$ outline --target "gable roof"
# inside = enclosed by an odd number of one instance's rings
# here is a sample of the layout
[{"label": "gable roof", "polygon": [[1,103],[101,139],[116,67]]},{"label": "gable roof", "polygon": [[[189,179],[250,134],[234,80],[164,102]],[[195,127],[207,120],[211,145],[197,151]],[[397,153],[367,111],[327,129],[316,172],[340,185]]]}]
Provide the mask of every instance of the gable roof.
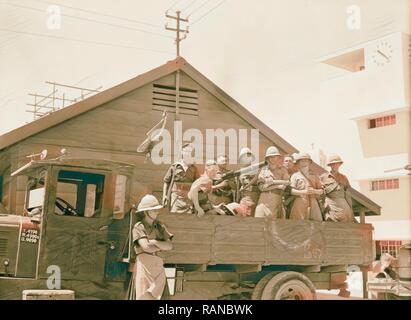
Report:
[{"label": "gable roof", "polygon": [[[281,137],[244,107],[221,89],[192,66],[182,57],[178,58],[140,75],[81,101],[54,112],[50,114],[20,127],[0,136],[0,151],[38,133],[55,126],[68,120],[98,107],[134,90],[175,72],[181,70],[214,96],[230,109],[253,127],[259,129],[260,133],[271,141],[284,152],[291,154],[299,151]],[[359,204],[367,208],[369,214],[380,214],[380,207],[369,199],[357,191],[353,189],[353,197]],[[316,166],[316,172],[325,172],[320,166]]]}]

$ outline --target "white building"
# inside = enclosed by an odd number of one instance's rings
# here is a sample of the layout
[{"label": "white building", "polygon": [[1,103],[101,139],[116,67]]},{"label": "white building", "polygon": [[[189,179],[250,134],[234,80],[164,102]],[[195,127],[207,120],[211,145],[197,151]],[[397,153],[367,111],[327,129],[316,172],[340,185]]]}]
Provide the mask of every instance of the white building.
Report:
[{"label": "white building", "polygon": [[363,157],[362,163],[358,164],[361,169],[356,178],[356,184],[363,193],[382,207],[381,217],[367,217],[367,222],[373,223],[375,230],[375,235],[377,255],[383,252],[389,252],[394,255],[401,244],[411,241],[411,178],[410,171],[405,170],[405,166],[410,164],[411,136],[411,115],[410,101],[411,83],[410,79],[411,59],[411,36],[400,32],[396,32],[357,45],[326,56],[321,59],[323,63],[332,66],[337,76],[326,83],[325,101],[331,102],[338,109],[345,110],[349,109],[350,117],[357,125]]}]

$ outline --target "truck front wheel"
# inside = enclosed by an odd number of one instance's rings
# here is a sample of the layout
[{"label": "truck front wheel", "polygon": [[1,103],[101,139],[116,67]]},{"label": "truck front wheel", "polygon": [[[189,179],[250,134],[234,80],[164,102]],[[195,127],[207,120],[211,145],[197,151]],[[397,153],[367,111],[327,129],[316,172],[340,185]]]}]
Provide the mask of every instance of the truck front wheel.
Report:
[{"label": "truck front wheel", "polygon": [[274,272],[266,275],[257,283],[252,295],[252,300],[316,300],[316,292],[315,287],[312,283],[309,278],[302,274],[297,272],[282,272],[280,273]]}]

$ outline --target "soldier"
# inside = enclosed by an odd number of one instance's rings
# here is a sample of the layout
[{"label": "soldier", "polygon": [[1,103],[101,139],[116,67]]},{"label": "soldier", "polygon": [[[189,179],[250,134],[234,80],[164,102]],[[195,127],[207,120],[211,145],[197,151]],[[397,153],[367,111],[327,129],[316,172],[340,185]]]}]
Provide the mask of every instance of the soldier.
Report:
[{"label": "soldier", "polygon": [[213,205],[218,205],[222,203],[226,204],[230,203],[234,200],[234,196],[236,188],[236,184],[234,179],[224,180],[218,183],[217,181],[221,180],[222,176],[233,171],[227,169],[227,164],[228,160],[226,155],[220,155],[217,159],[218,173],[217,171],[216,177],[213,181],[212,191],[209,196],[210,200]]},{"label": "soldier", "polygon": [[210,201],[208,196],[212,189],[212,184],[217,174],[218,168],[214,160],[209,160],[206,164],[204,174],[193,183],[190,190],[188,194],[189,199],[192,201],[196,214],[200,217],[206,214],[215,214],[216,212],[213,205]]},{"label": "soldier", "polygon": [[187,195],[193,182],[199,178],[199,173],[195,165],[193,164],[191,155],[192,147],[190,144],[185,144],[182,149],[182,159],[172,165],[167,172],[163,180],[164,181],[163,190],[163,206],[169,205],[170,211],[172,213],[193,213],[192,204]]},{"label": "soldier", "polygon": [[164,263],[162,258],[155,254],[160,251],[167,251],[172,249],[171,239],[173,237],[157,219],[160,209],[163,207],[153,195],[146,195],[141,200],[136,210],[137,218],[137,222],[134,226],[132,232],[132,239],[136,255],[135,274],[133,278],[132,291],[136,300],[159,300],[163,293],[166,283],[166,277],[163,265]]},{"label": "soldier", "polygon": [[294,162],[293,156],[288,154],[284,156],[284,166],[287,170],[289,175],[290,176],[296,172],[298,171]]},{"label": "soldier", "polygon": [[283,195],[285,189],[289,184],[289,176],[285,167],[283,167],[283,158],[276,147],[272,147],[267,148],[265,158],[268,163],[267,166],[262,168],[258,176],[257,184],[261,192],[258,203],[256,208],[255,217],[265,217],[269,216],[273,219],[284,218]]},{"label": "soldier", "polygon": [[221,215],[227,215],[244,217],[251,216],[253,208],[255,207],[255,204],[250,197],[249,198],[248,196],[241,199],[240,203],[233,202],[228,204],[222,204],[216,207],[215,208],[217,213]]},{"label": "soldier", "polygon": [[[246,197],[250,197],[254,204],[252,210],[251,215],[254,216],[255,212],[255,206],[259,200],[259,196],[260,192],[257,185],[258,173],[258,169],[257,171],[245,174],[241,174],[238,179],[238,184],[239,190],[237,199],[242,199]],[[255,157],[249,148],[242,148],[240,151],[239,160],[239,164],[244,168],[249,166],[255,161]]]},{"label": "soldier", "polygon": [[320,178],[309,169],[312,162],[310,155],[307,153],[299,153],[295,158],[296,163],[299,170],[291,176],[291,194],[296,196],[291,208],[290,219],[302,219],[319,221],[323,221],[321,206],[319,200],[320,196],[323,195],[323,191]]},{"label": "soldier", "polygon": [[[285,189],[284,196],[284,206],[286,213],[286,218],[288,219],[289,217],[292,205],[295,198],[296,197],[291,194],[291,187],[289,186]],[[288,154],[284,156],[284,166],[287,170],[290,177],[296,172],[298,171],[298,170],[295,163],[293,155]]]},{"label": "soldier", "polygon": [[329,158],[328,164],[331,168],[330,173],[325,173],[320,177],[324,188],[325,194],[326,220],[329,220],[337,222],[355,222],[354,214],[353,214],[351,197],[347,194],[347,190],[350,186],[350,184],[347,177],[339,172],[339,169],[343,162],[340,156],[334,155]]}]

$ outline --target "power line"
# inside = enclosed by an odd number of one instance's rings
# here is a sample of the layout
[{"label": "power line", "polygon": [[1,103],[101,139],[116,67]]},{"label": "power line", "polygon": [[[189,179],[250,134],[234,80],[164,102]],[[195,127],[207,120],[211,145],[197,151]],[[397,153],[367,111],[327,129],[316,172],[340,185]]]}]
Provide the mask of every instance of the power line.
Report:
[{"label": "power line", "polygon": [[[13,43],[14,40],[22,36],[22,35],[10,35],[6,33],[5,36],[7,36],[8,38],[6,39],[1,39],[6,41],[4,41],[0,42],[0,49],[2,49]],[[9,27],[11,27],[15,28],[16,27],[25,27],[31,24],[30,23],[29,21],[19,21],[21,22],[16,22]]]},{"label": "power line", "polygon": [[[101,21],[88,18],[81,17],[64,14],[61,14],[61,16],[69,17],[70,18],[82,20],[86,21],[114,27],[136,31],[153,35],[160,36],[166,38],[172,38],[172,37],[158,33],[143,30],[125,26],[104,22]],[[11,6],[40,12],[44,13],[44,10],[20,5],[8,3],[1,3],[3,4]]]},{"label": "power line", "polygon": [[193,5],[196,1],[197,0],[192,0],[188,5],[181,10],[182,11],[184,11]]},{"label": "power line", "polygon": [[212,1],[210,0],[206,0],[204,3],[195,9],[190,13],[187,15],[190,16],[202,8],[210,2]]},{"label": "power line", "polygon": [[222,0],[221,2],[212,8],[199,18],[192,23],[190,24],[193,25],[199,22],[200,21],[206,16],[222,5],[223,3],[227,1],[228,0]]},{"label": "power line", "polygon": [[183,0],[178,0],[174,2],[166,11],[169,11],[170,10],[182,1]]},{"label": "power line", "polygon": [[51,5],[55,5],[67,8],[69,9],[76,10],[84,12],[107,17],[111,18],[118,19],[125,21],[133,22],[134,23],[146,25],[148,26],[162,29],[164,27],[162,26],[153,24],[133,19],[107,14],[102,13],[91,10],[74,7],[60,4],[51,2],[50,1],[40,0],[35,0],[35,1]]},{"label": "power line", "polygon": [[89,40],[85,40],[81,39],[50,35],[46,34],[36,33],[23,31],[13,30],[2,28],[0,28],[0,31],[4,31],[13,33],[29,35],[34,36],[51,38],[56,39],[65,40],[84,43],[96,44],[105,46],[118,47],[125,48],[134,49],[153,52],[160,53],[172,54],[172,52],[153,49],[149,49],[145,48],[130,46],[118,44],[113,44],[104,42]]}]

